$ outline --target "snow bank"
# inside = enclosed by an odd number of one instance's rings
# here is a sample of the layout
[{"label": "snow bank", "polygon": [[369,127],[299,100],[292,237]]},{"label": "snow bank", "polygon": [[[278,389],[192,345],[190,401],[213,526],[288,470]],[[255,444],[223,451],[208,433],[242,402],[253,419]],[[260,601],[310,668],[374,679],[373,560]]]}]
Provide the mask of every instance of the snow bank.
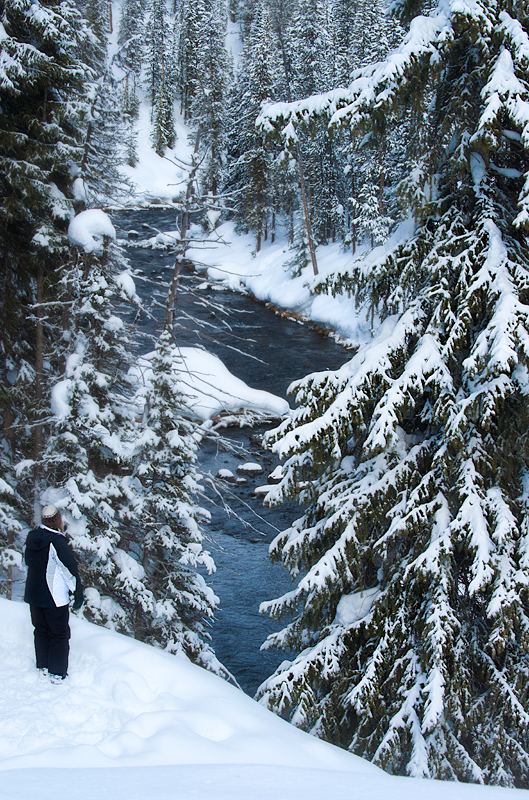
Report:
[{"label": "snow bank", "polygon": [[337,800],[421,800],[426,794],[430,800],[514,800],[520,791],[390,777],[361,759],[299,731],[221,679],[185,660],[72,616],[70,675],[63,685],[53,686],[35,670],[29,608],[24,604],[0,599],[0,760],[2,795],[10,800],[54,800],[108,798],[115,800],[246,800],[318,800],[329,796]]},{"label": "snow bank", "polygon": [[[180,116],[176,114],[176,128],[177,140],[174,150],[168,149],[165,157],[160,157],[153,149],[151,134],[152,128],[149,105],[143,103],[140,107],[137,125],[137,150],[138,162],[136,168],[124,164],[121,168],[123,174],[130,179],[136,188],[135,195],[130,201],[135,204],[139,202],[148,204],[153,202],[172,203],[175,198],[185,192],[186,171],[180,162],[188,163],[191,157],[192,149],[188,143],[189,130],[183,125]],[[175,156],[179,161],[172,160]]]},{"label": "snow bank", "polygon": [[115,240],[116,238],[116,232],[108,215],[100,209],[90,209],[80,213],[71,220],[68,231],[68,236],[71,243],[75,245],[83,247],[86,253],[91,253],[101,250],[103,245],[103,237],[107,236]]},{"label": "snow bank", "polygon": [[57,767],[80,768],[198,764],[262,764],[366,772],[377,775],[379,770],[361,759],[303,733],[277,717],[236,688],[188,661],[72,616],[72,635],[69,677],[60,687],[53,685],[34,668],[33,640],[28,605],[0,599],[0,618],[3,635],[0,644],[0,720],[0,770],[34,767]]},{"label": "snow bank", "polygon": [[323,328],[334,331],[345,345],[355,347],[364,344],[372,338],[373,322],[370,315],[356,308],[354,300],[344,295],[332,296],[329,292],[318,295],[313,294],[315,286],[326,278],[351,271],[354,266],[358,266],[365,271],[369,271],[377,261],[381,260],[402,241],[410,237],[413,227],[413,221],[407,221],[397,229],[384,245],[370,250],[360,248],[354,257],[350,250],[344,251],[340,242],[317,248],[319,275],[314,277],[311,265],[295,276],[291,262],[295,253],[284,238],[278,237],[275,243],[265,242],[261,250],[256,254],[254,236],[236,234],[233,221],[224,223],[209,237],[207,249],[199,246],[188,249],[187,256],[197,262],[197,271],[206,270],[211,280],[220,281],[234,291],[249,291],[258,299],[317,323]]},{"label": "snow bank", "polygon": [[[204,421],[223,412],[252,411],[266,417],[280,417],[289,412],[289,406],[287,401],[265,391],[253,389],[230,372],[218,357],[197,348],[178,348],[176,361],[179,371],[179,387],[185,397],[184,413],[192,419]],[[152,380],[151,361],[155,353],[150,353],[140,358],[137,364],[128,372],[133,381],[149,386]]]}]

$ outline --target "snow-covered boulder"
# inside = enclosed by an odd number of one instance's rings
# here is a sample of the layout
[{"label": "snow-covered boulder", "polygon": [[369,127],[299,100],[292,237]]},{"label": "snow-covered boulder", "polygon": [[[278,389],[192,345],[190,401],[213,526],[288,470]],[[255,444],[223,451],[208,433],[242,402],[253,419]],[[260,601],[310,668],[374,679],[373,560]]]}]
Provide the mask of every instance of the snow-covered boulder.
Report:
[{"label": "snow-covered boulder", "polygon": [[237,472],[241,474],[251,475],[252,474],[259,474],[263,472],[263,468],[260,464],[253,462],[248,462],[237,466]]},{"label": "snow-covered boulder", "polygon": [[237,481],[236,477],[232,471],[228,469],[223,469],[218,470],[217,477],[223,481],[235,483]]}]

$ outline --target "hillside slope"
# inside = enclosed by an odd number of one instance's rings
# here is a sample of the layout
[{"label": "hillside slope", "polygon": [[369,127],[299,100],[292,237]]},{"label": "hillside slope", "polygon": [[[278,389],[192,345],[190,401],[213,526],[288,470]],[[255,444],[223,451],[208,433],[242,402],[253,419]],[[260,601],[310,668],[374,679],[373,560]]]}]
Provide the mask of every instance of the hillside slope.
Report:
[{"label": "hillside slope", "polygon": [[0,643],[0,761],[2,796],[14,800],[37,797],[41,800],[108,798],[115,800],[181,800],[188,798],[301,800],[321,800],[329,794],[336,800],[357,797],[362,800],[417,799],[426,793],[434,800],[453,800],[454,790],[462,800],[514,800],[513,791],[389,777],[369,763],[295,729],[222,680],[191,663],[72,616],[72,642],[69,679],[62,685],[54,686],[34,668],[32,634],[28,606],[0,599],[0,629],[4,632]]}]

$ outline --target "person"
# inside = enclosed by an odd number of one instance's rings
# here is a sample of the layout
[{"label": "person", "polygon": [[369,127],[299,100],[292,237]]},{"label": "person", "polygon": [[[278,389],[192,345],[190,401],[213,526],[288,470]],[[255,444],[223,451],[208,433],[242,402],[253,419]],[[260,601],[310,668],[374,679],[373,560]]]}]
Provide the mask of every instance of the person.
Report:
[{"label": "person", "polygon": [[28,534],[24,554],[27,571],[24,599],[30,606],[31,619],[34,627],[34,639],[37,669],[49,675],[51,683],[59,683],[67,677],[70,633],[69,620],[69,591],[74,593],[74,610],[79,610],[83,603],[83,589],[76,560],[66,539],[61,512],[53,505],[47,505],[42,512],[40,525]]}]

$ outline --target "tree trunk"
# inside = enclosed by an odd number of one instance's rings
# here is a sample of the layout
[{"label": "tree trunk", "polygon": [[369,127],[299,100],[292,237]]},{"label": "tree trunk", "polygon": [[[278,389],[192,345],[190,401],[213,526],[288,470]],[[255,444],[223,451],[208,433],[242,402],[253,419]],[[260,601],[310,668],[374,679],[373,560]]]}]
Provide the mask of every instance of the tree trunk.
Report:
[{"label": "tree trunk", "polygon": [[[13,569],[10,564],[7,568],[6,595],[6,600],[12,600],[13,578]],[[12,531],[7,531],[7,544],[9,548],[12,548],[14,544],[14,535]]]},{"label": "tree trunk", "polygon": [[[13,428],[14,418],[10,407],[6,405],[3,410],[2,417],[2,433],[5,443],[8,445],[11,457],[14,455],[15,449],[14,426]],[[8,565],[7,570],[6,597],[8,600],[12,600],[12,567]],[[7,531],[7,543],[10,548],[14,542],[13,532]],[[8,384],[7,375],[5,376],[4,381],[7,390]]]},{"label": "tree trunk", "polygon": [[256,235],[257,233],[256,252],[259,252],[261,248],[262,236],[262,225],[263,221],[262,204],[262,194],[259,190],[257,198],[258,213],[257,226]]},{"label": "tree trunk", "polygon": [[312,236],[310,217],[310,212],[307,198],[305,181],[302,160],[299,145],[296,144],[297,157],[300,177],[300,184],[303,207],[304,211],[305,223],[308,240],[310,256],[314,275],[318,275],[319,274]]},{"label": "tree trunk", "polygon": [[384,209],[383,196],[385,184],[385,173],[383,169],[380,174],[379,185],[379,198],[378,209],[381,217],[384,213]]},{"label": "tree trunk", "polygon": [[198,157],[201,135],[201,128],[197,129],[193,156],[187,183],[186,196],[182,216],[180,234],[180,242],[177,248],[171,283],[168,294],[165,319],[164,330],[169,330],[173,333],[174,325],[174,309],[179,277],[183,266],[183,262],[187,248],[187,236],[190,224],[191,205],[194,192],[194,183],[200,164]]},{"label": "tree trunk", "polygon": [[93,261],[93,254],[89,253],[84,255],[83,260],[84,260],[83,277],[83,281],[88,280],[90,273]]},{"label": "tree trunk", "polygon": [[[67,288],[62,313],[62,319],[63,341],[66,341],[70,339],[70,335],[72,322],[71,315],[71,308],[73,289],[73,282],[71,274],[67,282]],[[61,374],[65,374],[67,358],[65,351],[61,356],[61,360],[60,364]]]},{"label": "tree trunk", "polygon": [[[36,329],[35,375],[35,394],[37,421],[40,420],[42,410],[41,405],[43,397],[44,360],[43,355],[44,342],[43,327],[43,321],[44,313],[43,309],[44,283],[44,275],[42,267],[38,267],[37,286]],[[38,421],[34,431],[34,439],[33,458],[35,462],[35,479],[37,480],[40,470],[39,462],[42,450],[43,436],[43,427],[42,422]]]},{"label": "tree trunk", "polygon": [[7,375],[7,368],[2,369],[2,383],[4,387],[5,397],[6,402],[2,410],[2,435],[9,448],[9,454],[12,458],[15,452],[15,442],[14,417],[10,403],[9,391],[11,384]]},{"label": "tree trunk", "polygon": [[384,209],[383,196],[385,185],[385,168],[384,170],[386,147],[386,142],[385,137],[383,137],[382,146],[382,164],[380,176],[379,181],[379,213],[381,217],[384,213]]},{"label": "tree trunk", "polygon": [[[352,254],[355,255],[357,243],[356,225],[353,221],[351,226],[352,238]],[[353,199],[356,199],[355,179],[353,171],[351,171],[351,195]]]}]

